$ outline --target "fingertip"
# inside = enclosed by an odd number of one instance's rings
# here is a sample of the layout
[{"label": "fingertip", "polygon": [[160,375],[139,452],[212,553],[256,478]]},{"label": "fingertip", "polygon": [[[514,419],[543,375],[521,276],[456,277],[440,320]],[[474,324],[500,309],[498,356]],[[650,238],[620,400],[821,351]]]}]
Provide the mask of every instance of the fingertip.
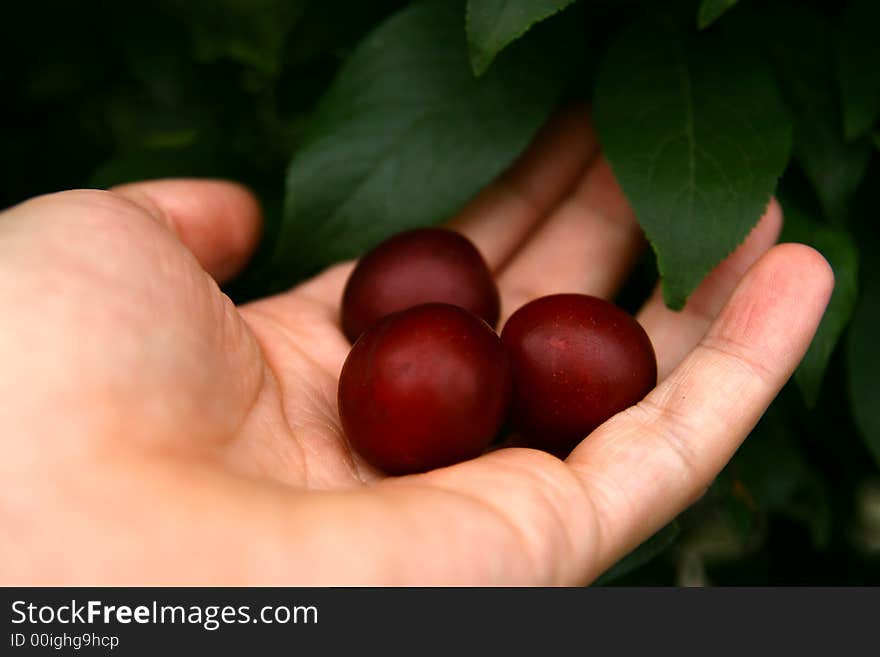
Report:
[{"label": "fingertip", "polygon": [[825,298],[825,304],[832,294],[835,284],[835,273],[830,263],[822,253],[813,247],[802,243],[792,242],[787,242],[775,246],[770,253],[774,260],[778,260],[778,266],[787,271],[804,285],[810,285],[815,291],[819,299]]},{"label": "fingertip", "polygon": [[782,208],[775,196],[771,197],[770,201],[764,214],[759,222],[759,226],[766,226],[765,230],[769,233],[773,233],[773,242],[777,241],[782,229],[784,222],[784,216]]},{"label": "fingertip", "polygon": [[559,181],[575,182],[579,173],[593,160],[598,151],[598,142],[588,110],[582,103],[574,103],[560,109],[536,136],[532,144],[507,173],[509,178],[535,205],[544,207],[549,205],[570,185],[560,185]]},{"label": "fingertip", "polygon": [[[722,309],[746,273],[757,262],[776,244],[782,229],[783,221],[782,208],[775,198],[771,198],[763,214],[739,246],[713,269],[690,296],[683,311],[675,312],[669,310],[663,300],[661,288],[657,286],[652,297],[640,312],[639,317],[654,340],[663,343],[664,361],[662,370],[665,374],[672,369],[703,334],[709,323]],[[682,343],[682,336],[690,338]]]},{"label": "fingertip", "polygon": [[523,245],[535,229],[545,218],[575,187],[598,152],[598,144],[587,109],[583,104],[573,104],[560,109],[538,133],[523,153],[494,181],[474,198],[449,222],[448,226],[461,232],[473,241],[493,270],[499,271]]},{"label": "fingertip", "polygon": [[116,186],[109,191],[136,203],[173,231],[194,254],[208,273],[221,282],[233,277],[245,264],[256,248],[262,229],[260,205],[253,193],[243,185],[232,181],[200,179],[166,179]]},{"label": "fingertip", "polygon": [[763,358],[768,361],[788,362],[793,367],[801,359],[816,331],[829,301],[834,285],[833,271],[825,258],[812,247],[796,243],[784,243],[773,247],[750,269],[722,312],[710,333],[743,344],[764,345]]},{"label": "fingertip", "polygon": [[545,129],[542,135],[547,141],[561,142],[570,146],[577,146],[581,152],[589,152],[594,150],[598,144],[589,109],[582,102],[574,102],[560,108]]}]

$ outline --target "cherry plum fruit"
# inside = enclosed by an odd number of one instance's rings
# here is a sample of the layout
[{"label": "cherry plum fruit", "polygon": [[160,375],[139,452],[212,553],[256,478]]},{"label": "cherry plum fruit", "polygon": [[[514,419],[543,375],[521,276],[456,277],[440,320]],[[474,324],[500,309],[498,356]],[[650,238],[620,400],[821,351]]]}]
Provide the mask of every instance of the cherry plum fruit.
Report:
[{"label": "cherry plum fruit", "polygon": [[388,314],[424,303],[436,302],[453,304],[469,310],[494,327],[498,320],[499,308],[498,290],[489,268],[475,246],[460,233],[440,228],[419,228],[394,235],[366,254],[358,263],[348,280],[343,294],[341,312],[342,327],[346,335],[352,342],[373,323]]},{"label": "cherry plum fruit", "polygon": [[561,456],[567,455],[579,442],[607,419],[639,401],[657,384],[656,358],[650,339],[635,319],[612,303],[595,297],[577,294],[557,294],[536,299],[517,310],[505,324],[501,337],[510,354],[514,380],[512,408],[514,427],[524,435],[530,445]]},{"label": "cherry plum fruit", "polygon": [[454,305],[431,303],[416,306],[384,317],[365,331],[355,343],[343,365],[338,388],[338,408],[343,429],[353,448],[368,461],[389,474],[404,474],[424,471],[476,457],[485,450],[499,431],[506,417],[512,386],[509,356],[499,337],[487,323],[467,310]]}]

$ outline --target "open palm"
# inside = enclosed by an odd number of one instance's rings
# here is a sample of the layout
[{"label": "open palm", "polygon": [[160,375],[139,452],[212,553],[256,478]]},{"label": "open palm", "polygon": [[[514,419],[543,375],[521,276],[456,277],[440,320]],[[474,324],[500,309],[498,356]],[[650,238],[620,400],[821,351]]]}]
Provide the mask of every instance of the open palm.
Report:
[{"label": "open palm", "polygon": [[[0,518],[15,530],[0,537],[3,583],[508,584],[574,584],[588,582],[700,496],[787,380],[811,341],[834,282],[823,257],[803,245],[774,246],[782,218],[775,202],[741,248],[706,279],[682,313],[668,311],[656,293],[638,315],[657,350],[661,383],[642,403],[615,416],[582,442],[565,462],[538,451],[507,446],[465,463],[419,475],[387,479],[351,451],[339,426],[336,408],[337,377],[349,347],[338,325],[338,303],[351,263],[338,265],[287,293],[236,308],[216,285],[241,267],[255,243],[259,219],[253,197],[235,185],[206,181],[157,181],[102,191],[67,192],[35,199],[0,214],[0,298],[6,311],[0,325],[0,446]],[[558,115],[515,166],[454,218],[451,225],[472,238],[496,273],[502,296],[502,320],[530,298],[560,291],[613,296],[644,244],[637,224],[599,152],[583,109]]]}]

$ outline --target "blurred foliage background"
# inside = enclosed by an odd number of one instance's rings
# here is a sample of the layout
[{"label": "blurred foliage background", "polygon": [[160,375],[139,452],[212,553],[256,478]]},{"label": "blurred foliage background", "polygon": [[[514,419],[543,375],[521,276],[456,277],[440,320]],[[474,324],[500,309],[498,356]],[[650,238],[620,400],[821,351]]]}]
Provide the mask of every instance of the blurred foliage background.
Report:
[{"label": "blurred foliage background", "polygon": [[[38,0],[6,4],[0,27],[0,151],[0,209],[45,192],[171,176],[217,176],[244,182],[258,194],[267,216],[263,240],[251,267],[226,290],[239,302],[284,287],[336,258],[355,254],[404,224],[439,221],[514,158],[555,105],[575,97],[594,102],[603,146],[657,251],[646,255],[617,301],[633,311],[658,279],[658,263],[670,280],[681,273],[679,288],[665,290],[672,305],[705,270],[687,268],[676,248],[714,253],[707,245],[717,236],[728,251],[758,217],[747,212],[708,237],[699,216],[678,218],[674,204],[662,212],[665,190],[638,183],[640,172],[629,166],[643,149],[659,148],[661,133],[679,118],[675,112],[651,118],[636,135],[626,112],[661,92],[668,41],[712,67],[690,66],[697,101],[687,109],[711,128],[703,141],[724,172],[736,174],[735,142],[753,138],[765,152],[764,184],[784,202],[787,238],[810,243],[825,253],[838,275],[835,299],[807,360],[704,499],[602,577],[602,584],[880,584],[880,335],[880,267],[876,260],[880,206],[880,59],[877,2],[814,0],[793,5],[757,0],[674,0],[665,4],[636,0],[469,0],[415,9],[405,0],[154,0],[70,2]],[[382,177],[368,177],[362,213],[341,210],[332,190],[348,185],[357,172],[346,169],[347,153],[370,154],[379,139],[407,139],[398,104],[441,102],[444,96],[462,101],[445,105],[426,142],[394,154],[403,167],[439,183],[396,192]],[[766,95],[766,105],[781,99],[779,118],[760,135],[717,116],[716,96],[745,103],[744,88]],[[657,14],[657,5],[685,26],[644,44],[651,62],[619,55],[646,38],[630,26]],[[735,49],[717,47],[723,38],[763,53],[760,62]],[[728,145],[710,143],[711,131],[731,124]],[[697,183],[707,195],[714,189],[711,176]],[[478,162],[482,170],[462,172],[462,162]],[[488,117],[503,113],[514,117],[501,124]]]}]

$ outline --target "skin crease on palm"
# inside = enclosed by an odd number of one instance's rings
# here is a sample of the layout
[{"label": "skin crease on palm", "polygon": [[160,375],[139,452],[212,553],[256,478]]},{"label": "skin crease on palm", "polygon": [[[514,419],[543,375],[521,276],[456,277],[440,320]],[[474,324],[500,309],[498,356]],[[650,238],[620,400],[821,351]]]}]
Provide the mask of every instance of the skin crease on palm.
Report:
[{"label": "skin crease on palm", "polygon": [[[217,287],[244,265],[259,236],[259,212],[251,194],[236,185],[215,181],[169,180],[123,186],[111,191],[69,191],[37,198],[0,213],[0,363],[0,524],[0,579],[5,584],[389,584],[586,584],[700,497],[792,373],[810,343],[833,287],[833,274],[822,256],[803,245],[775,245],[782,221],[775,201],[743,245],[706,279],[680,314],[667,310],[656,292],[638,315],[657,351],[661,383],[643,402],[610,419],[579,445],[565,462],[538,451],[508,446],[465,463],[419,475],[386,479],[350,451],[339,427],[335,401],[337,377],[349,347],[339,328],[338,304],[351,263],[338,265],[286,293],[236,308]],[[552,120],[521,159],[450,222],[473,240],[497,275],[502,297],[502,321],[529,299],[557,291],[612,296],[645,245],[638,226],[600,153],[584,108],[568,108]]]}]

